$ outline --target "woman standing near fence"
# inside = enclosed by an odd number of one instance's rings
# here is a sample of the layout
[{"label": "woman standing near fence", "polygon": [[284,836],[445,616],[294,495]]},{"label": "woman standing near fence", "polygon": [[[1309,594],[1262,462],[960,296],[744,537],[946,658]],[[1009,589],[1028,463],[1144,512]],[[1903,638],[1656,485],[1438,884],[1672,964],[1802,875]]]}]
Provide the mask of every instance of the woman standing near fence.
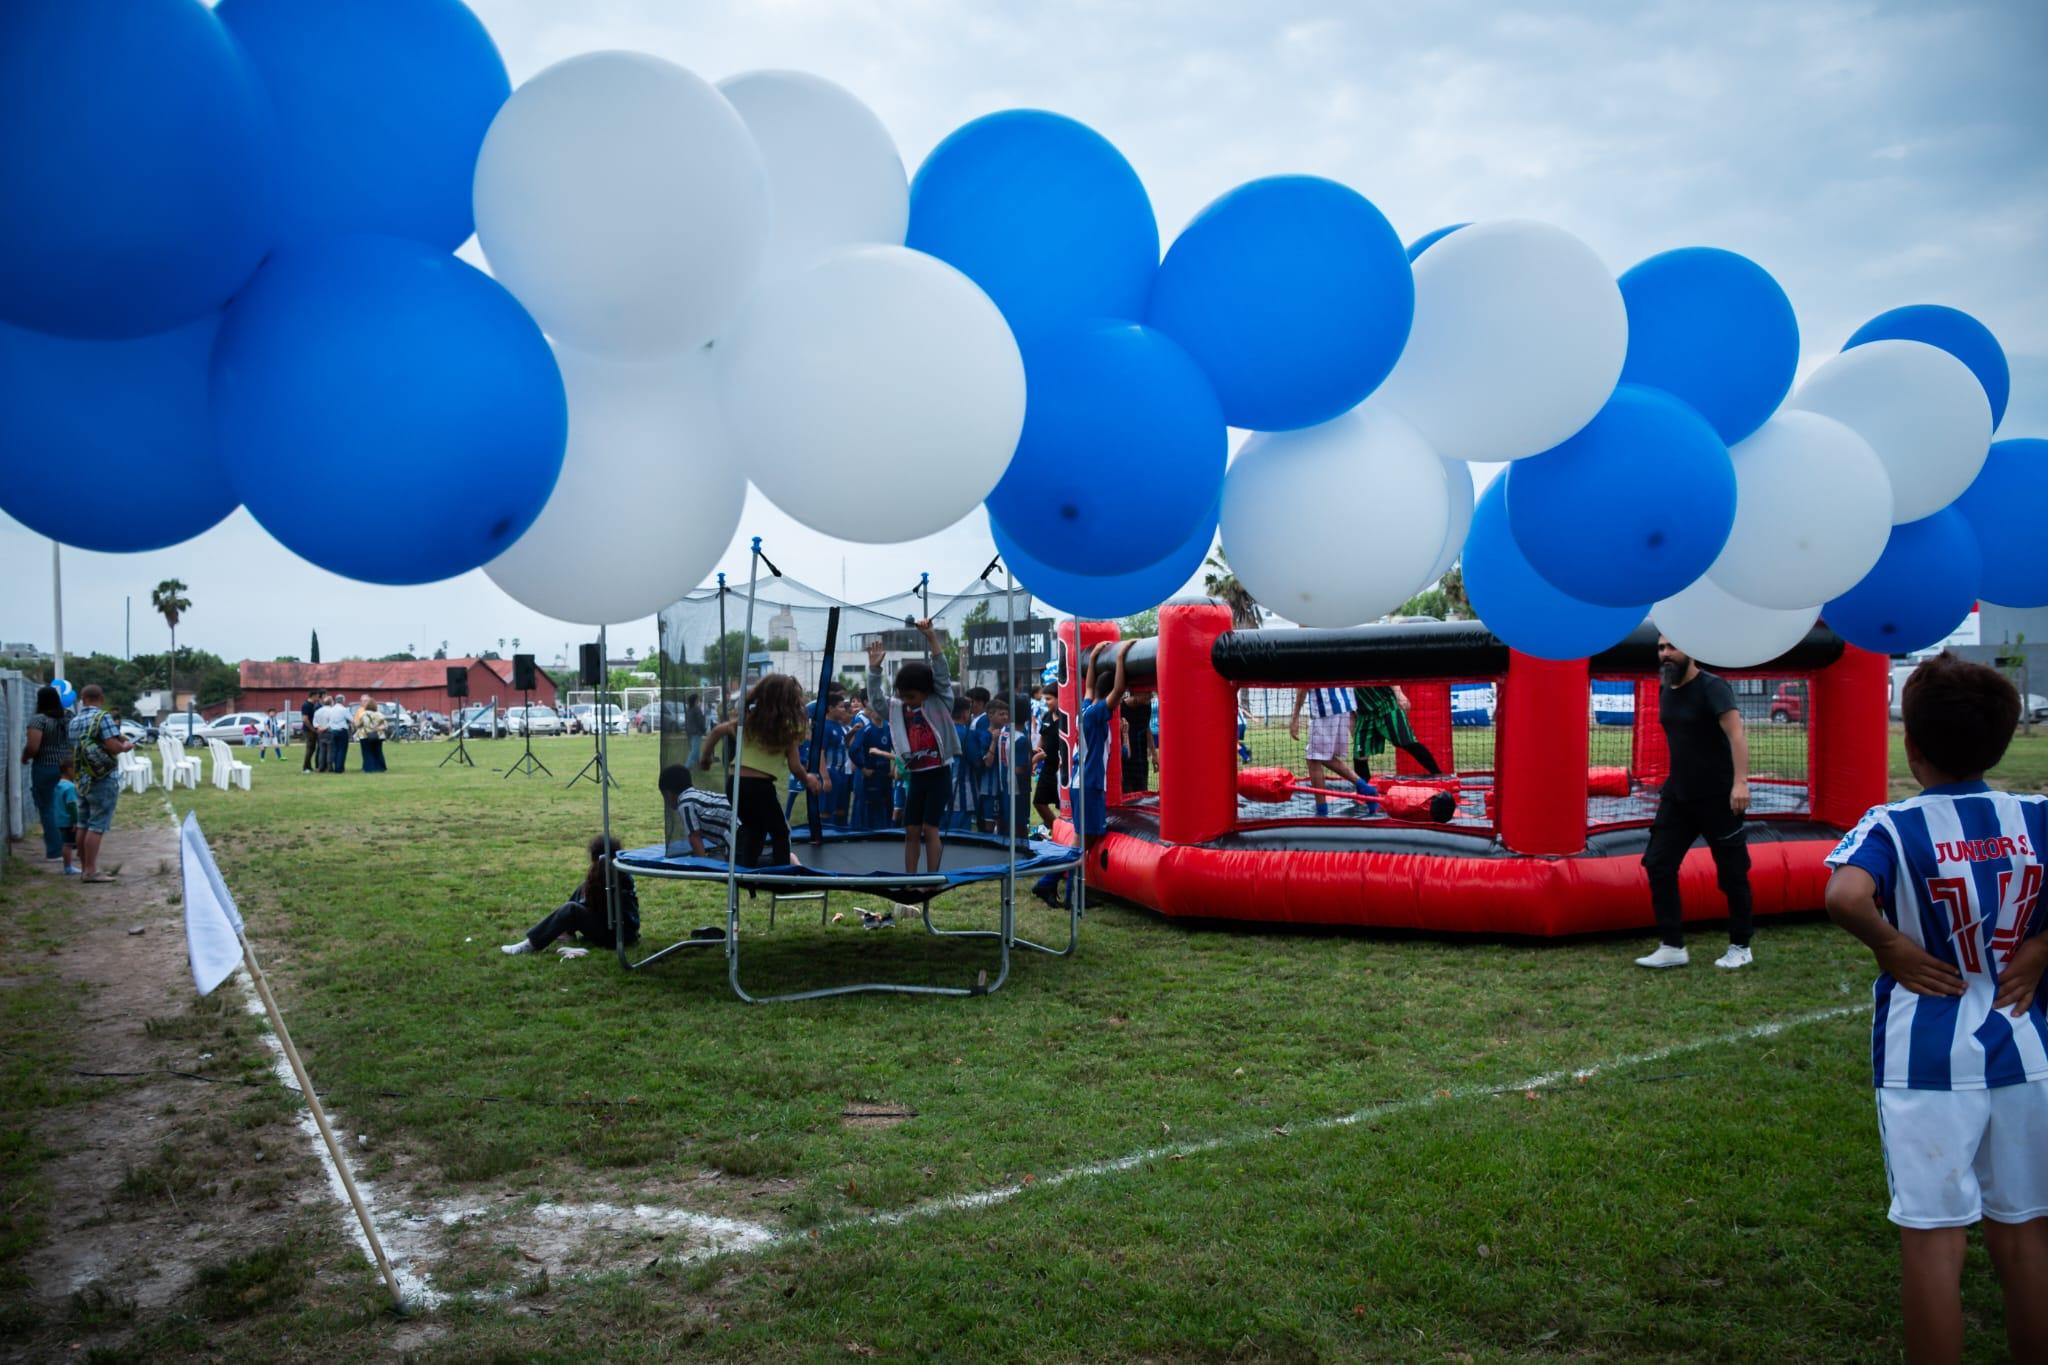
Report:
[{"label": "woman standing near fence", "polygon": [[61,764],[70,756],[72,748],[62,702],[54,686],[41,686],[36,693],[35,712],[28,719],[22,762],[30,765],[30,788],[33,805],[41,822],[46,859],[61,859],[64,850],[62,832],[55,815],[55,799]]}]

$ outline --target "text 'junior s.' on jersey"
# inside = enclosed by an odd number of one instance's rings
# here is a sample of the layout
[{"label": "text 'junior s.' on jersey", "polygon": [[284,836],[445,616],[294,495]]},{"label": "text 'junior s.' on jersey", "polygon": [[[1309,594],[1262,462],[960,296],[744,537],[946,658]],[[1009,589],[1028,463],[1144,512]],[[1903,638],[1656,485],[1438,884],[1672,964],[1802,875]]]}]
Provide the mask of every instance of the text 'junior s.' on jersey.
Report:
[{"label": "text 'junior s.' on jersey", "polygon": [[1978,1089],[2048,1079],[2048,1024],[2041,992],[2024,1015],[1992,1009],[1999,974],[2019,944],[2048,927],[2040,902],[2048,837],[2048,797],[1993,791],[1980,781],[1927,789],[1918,797],[1872,808],[1826,859],[1829,867],[1853,866],[1868,872],[1877,883],[1877,902],[1889,921],[1909,940],[1960,971],[1967,989],[1962,997],[1919,996],[1882,973],[1875,986],[1872,1042],[1874,1081],[1880,1087],[1947,1090]]}]

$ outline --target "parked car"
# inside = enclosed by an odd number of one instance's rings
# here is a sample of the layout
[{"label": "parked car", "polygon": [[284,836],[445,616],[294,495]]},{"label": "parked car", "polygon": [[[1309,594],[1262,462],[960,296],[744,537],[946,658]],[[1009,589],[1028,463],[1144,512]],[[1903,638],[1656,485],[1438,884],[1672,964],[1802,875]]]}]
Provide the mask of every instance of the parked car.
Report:
[{"label": "parked car", "polygon": [[420,710],[411,713],[413,722],[412,731],[413,737],[426,738],[449,734],[452,730],[452,722],[450,717],[444,713],[430,710]]},{"label": "parked car", "polygon": [[251,724],[256,725],[259,735],[267,718],[262,712],[234,712],[212,721],[203,721],[191,732],[200,741],[220,740],[233,745],[241,745],[245,739],[244,726]]},{"label": "parked car", "polygon": [[1775,723],[1806,723],[1808,702],[1807,684],[1802,681],[1791,681],[1779,684],[1772,696],[1769,711],[1770,720]]},{"label": "parked car", "polygon": [[2048,719],[2048,698],[2040,694],[2028,693],[2025,698],[2027,714],[2027,718],[2035,722],[2040,722]]},{"label": "parked car", "polygon": [[499,738],[507,733],[503,710],[490,706],[473,706],[458,710],[451,724],[450,733],[459,730],[466,738]]},{"label": "parked car", "polygon": [[[597,708],[593,703],[574,704],[566,709],[565,716],[573,733],[589,734],[595,733],[597,722]],[[606,704],[604,720],[610,734],[625,734],[629,728],[628,713],[614,704]]]},{"label": "parked car", "polygon": [[141,723],[131,719],[119,719],[117,725],[123,738],[136,745],[153,745],[157,741],[158,733],[154,726]]},{"label": "parked car", "polygon": [[543,704],[509,707],[505,712],[506,729],[508,734],[559,735],[564,733],[564,725],[561,717],[553,708]]},{"label": "parked car", "polygon": [[196,712],[181,711],[160,717],[155,725],[159,733],[171,736],[190,745],[208,722]]}]

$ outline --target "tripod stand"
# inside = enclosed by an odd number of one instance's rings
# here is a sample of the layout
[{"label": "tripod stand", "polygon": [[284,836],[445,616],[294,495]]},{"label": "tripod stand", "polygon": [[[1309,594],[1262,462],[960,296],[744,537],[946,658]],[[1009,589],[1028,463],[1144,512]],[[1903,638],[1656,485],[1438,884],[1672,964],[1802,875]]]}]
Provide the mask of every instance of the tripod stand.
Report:
[{"label": "tripod stand", "polygon": [[437,767],[443,767],[453,762],[460,766],[475,766],[474,759],[466,752],[466,723],[459,713],[462,708],[458,708],[458,713],[455,719],[456,748],[448,753]]},{"label": "tripod stand", "polygon": [[565,787],[574,787],[579,781],[590,780],[594,785],[617,786],[616,780],[609,772],[605,757],[604,738],[608,732],[609,708],[604,700],[604,693],[600,690],[598,702],[594,710],[594,753],[578,773]]},{"label": "tripod stand", "polygon": [[509,767],[503,776],[507,778],[515,772],[520,772],[530,777],[537,770],[552,777],[552,772],[533,753],[531,747],[532,728],[530,710],[530,690],[522,691],[522,737],[525,745],[522,757]]}]

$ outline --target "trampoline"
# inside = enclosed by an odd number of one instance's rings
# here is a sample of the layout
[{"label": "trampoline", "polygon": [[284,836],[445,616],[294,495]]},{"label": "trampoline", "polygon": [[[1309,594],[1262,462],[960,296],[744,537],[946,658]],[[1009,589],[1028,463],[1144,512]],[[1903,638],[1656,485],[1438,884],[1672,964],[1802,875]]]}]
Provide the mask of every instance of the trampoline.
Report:
[{"label": "trampoline", "polygon": [[[743,1002],[768,1003],[868,992],[947,996],[980,996],[998,991],[1009,977],[1013,948],[1064,957],[1076,952],[1085,896],[1081,849],[1009,834],[946,830],[937,870],[903,871],[904,829],[827,826],[813,805],[808,829],[792,828],[790,844],[796,863],[742,868],[722,856],[693,856],[679,834],[674,808],[665,802],[665,842],[620,853],[611,866],[643,879],[723,884],[727,894],[724,931],[704,930],[634,959],[622,942],[616,948],[621,967],[633,972],[690,949],[719,948],[726,954],[730,987]],[[993,941],[999,953],[993,978],[985,967],[965,986],[873,981],[778,993],[754,993],[743,984],[739,910],[742,895],[769,894],[771,931],[777,901],[817,899],[825,921],[833,891],[865,893],[917,911],[927,933],[940,938]],[[896,631],[910,615],[988,621],[998,609],[1006,623],[1010,696],[1016,694],[1015,625],[1018,594],[1006,575],[1003,588],[988,583],[993,563],[975,586],[934,610],[925,583],[898,598],[851,606],[784,579],[766,595],[760,590],[759,569],[783,578],[753,540],[741,640],[753,640],[757,607],[774,608],[771,630],[802,638],[801,631],[823,627],[815,698],[839,682],[835,652],[843,615],[850,630],[872,635]],[[714,706],[722,710],[740,695],[728,689],[735,680],[742,688],[767,670],[768,654],[748,650],[736,681],[728,670],[724,575],[717,589],[676,603],[660,615],[663,762],[695,767],[701,752],[689,744],[683,696],[702,686],[687,678],[690,652],[717,666]],[[1064,946],[1035,942],[1016,933],[1016,890],[1020,874],[1041,875],[1074,871]],[[944,929],[932,923],[931,902],[945,893],[975,885],[993,885],[999,892],[999,916],[994,929]],[[733,809],[725,846],[738,847],[737,769],[728,765],[723,786]],[[820,773],[824,716],[812,707],[811,771]],[[604,830],[610,836],[610,798],[600,786]],[[745,710],[733,712],[741,725],[733,747],[745,739]]]}]

